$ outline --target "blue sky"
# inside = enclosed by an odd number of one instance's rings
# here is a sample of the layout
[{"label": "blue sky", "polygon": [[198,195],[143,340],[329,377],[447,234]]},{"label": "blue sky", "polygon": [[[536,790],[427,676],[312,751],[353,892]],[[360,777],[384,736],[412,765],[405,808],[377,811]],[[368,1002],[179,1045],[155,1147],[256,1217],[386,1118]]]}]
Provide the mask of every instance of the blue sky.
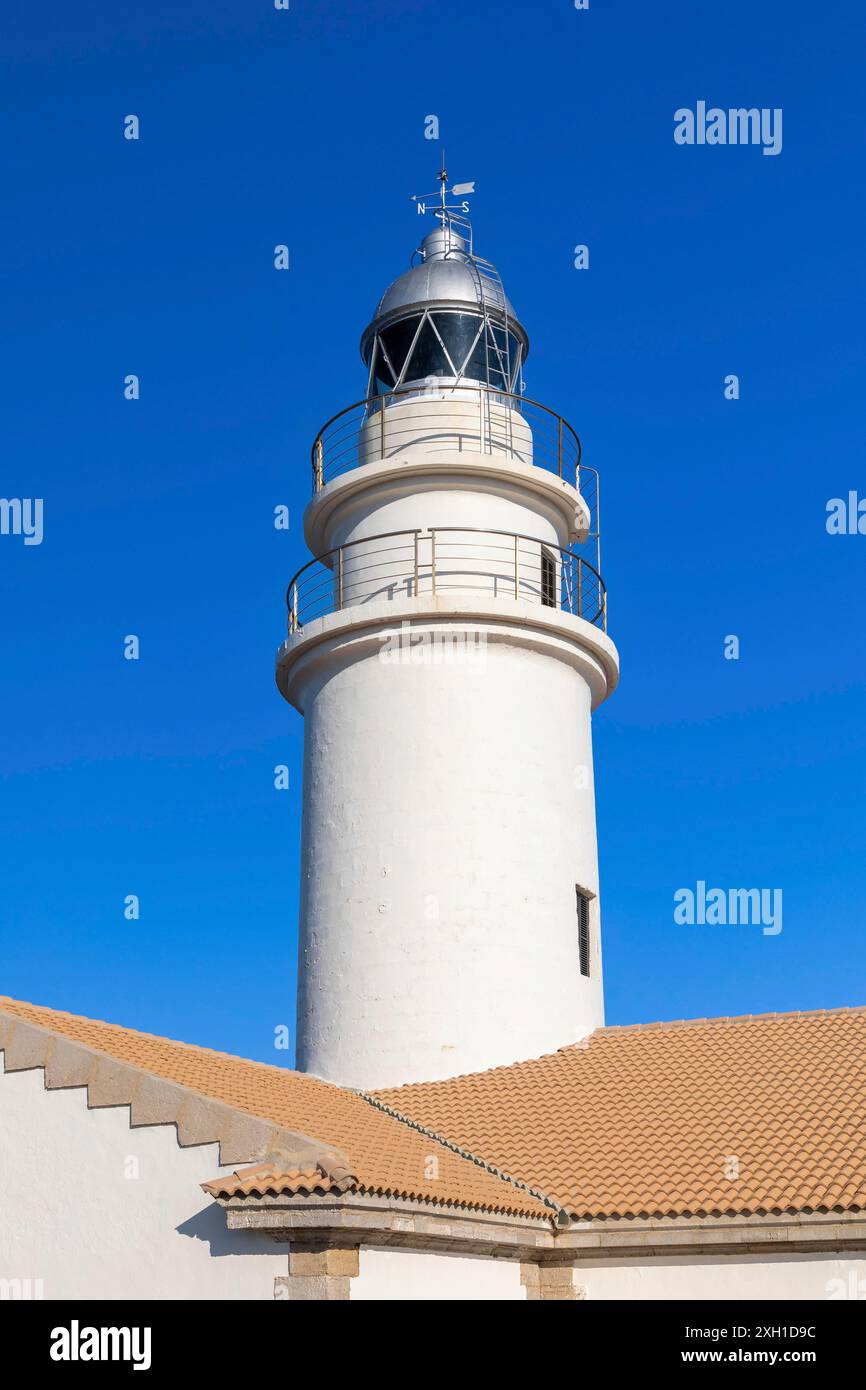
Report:
[{"label": "blue sky", "polygon": [[[388,4],[293,0],[287,13],[258,0],[71,6],[50,0],[9,15],[1,47],[3,231],[2,497],[44,497],[44,543],[0,535],[0,636],[3,658],[0,767],[0,992],[273,1061],[274,1027],[293,1024],[302,721],[277,695],[272,676],[287,581],[306,557],[299,520],[309,492],[309,446],[321,422],[365,391],[356,342],[383,287],[406,267],[420,225],[407,195],[432,188],[439,149],[424,138],[424,116],[437,114],[452,178],[478,180],[473,214],[478,250],[495,260],[532,340],[526,391],[567,416],[603,482],[603,568],[623,679],[595,726],[608,1022],[622,1023],[864,1003],[866,536],[828,536],[827,499],[865,491],[862,12],[854,3],[592,4],[428,1]],[[676,925],[672,894],[696,883],[784,890],[784,931]],[[783,151],[674,144],[674,110],[697,104],[783,108]],[[141,661],[123,660],[124,634],[140,635]],[[291,271],[273,270],[274,244],[290,246]],[[291,507],[290,532],[273,530],[273,507]],[[123,378],[140,374],[141,400],[124,401]],[[122,139],[126,114],[141,117],[140,141]],[[273,789],[275,764],[290,765],[290,791]],[[141,896],[141,920],[123,919],[126,894]],[[590,270],[573,269],[575,244],[590,246]],[[723,399],[726,374],[740,376],[740,400]],[[739,635],[740,661],[724,660],[724,637]]]}]

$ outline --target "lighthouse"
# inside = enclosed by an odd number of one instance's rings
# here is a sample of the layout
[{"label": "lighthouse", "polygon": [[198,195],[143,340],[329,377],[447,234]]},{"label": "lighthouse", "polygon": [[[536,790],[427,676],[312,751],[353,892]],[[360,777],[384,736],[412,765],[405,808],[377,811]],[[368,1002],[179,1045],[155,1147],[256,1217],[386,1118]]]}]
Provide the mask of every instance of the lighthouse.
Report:
[{"label": "lighthouse", "polygon": [[344,1085],[364,1089],[440,1079],[535,1057],[579,1040],[604,1022],[599,890],[591,717],[618,681],[618,655],[607,631],[608,605],[599,559],[599,479],[582,458],[578,435],[557,410],[525,396],[522,378],[530,340],[493,264],[477,253],[461,185],[449,186],[443,165],[436,194],[417,202],[427,227],[408,269],[385,290],[361,339],[360,401],[336,409],[311,446],[311,495],[303,526],[311,556],[288,586],[288,634],[277,654],[277,687],[304,719],[297,1051],[299,1069]]}]

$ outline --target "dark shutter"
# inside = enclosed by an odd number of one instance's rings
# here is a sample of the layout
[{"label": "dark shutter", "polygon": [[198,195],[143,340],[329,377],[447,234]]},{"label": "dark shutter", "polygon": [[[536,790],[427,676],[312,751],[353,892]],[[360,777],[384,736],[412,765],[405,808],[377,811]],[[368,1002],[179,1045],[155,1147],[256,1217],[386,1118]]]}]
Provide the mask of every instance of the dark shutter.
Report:
[{"label": "dark shutter", "polygon": [[553,557],[546,549],[542,547],[541,556],[541,602],[547,606],[556,607],[556,563]]},{"label": "dark shutter", "polygon": [[589,898],[577,888],[576,893],[577,906],[580,973],[587,978],[590,974],[590,948],[589,925]]}]

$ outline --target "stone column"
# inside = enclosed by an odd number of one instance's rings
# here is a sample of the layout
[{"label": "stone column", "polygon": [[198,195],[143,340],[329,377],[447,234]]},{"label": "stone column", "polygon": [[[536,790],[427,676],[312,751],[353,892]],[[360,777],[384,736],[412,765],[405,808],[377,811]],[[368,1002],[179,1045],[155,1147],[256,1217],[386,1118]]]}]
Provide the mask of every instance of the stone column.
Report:
[{"label": "stone column", "polygon": [[275,1278],[274,1299],[329,1301],[350,1299],[350,1280],[359,1274],[359,1247],[342,1248],[329,1246],[294,1248],[289,1253],[289,1275]]},{"label": "stone column", "polygon": [[576,1283],[577,1268],[571,1265],[522,1263],[521,1268],[521,1284],[525,1286],[527,1291],[527,1301],[559,1301],[582,1300],[586,1298],[586,1287]]}]

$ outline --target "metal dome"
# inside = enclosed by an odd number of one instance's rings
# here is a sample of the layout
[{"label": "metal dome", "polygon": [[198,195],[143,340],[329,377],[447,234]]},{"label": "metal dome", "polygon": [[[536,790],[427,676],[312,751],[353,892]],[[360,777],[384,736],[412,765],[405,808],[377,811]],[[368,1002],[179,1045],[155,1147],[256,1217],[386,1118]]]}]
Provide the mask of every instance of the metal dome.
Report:
[{"label": "metal dome", "polygon": [[[419,249],[422,261],[397,278],[383,294],[375,310],[374,321],[387,319],[396,311],[427,304],[434,301],[499,309],[507,313],[512,322],[517,320],[516,313],[498,281],[482,287],[478,273],[473,270],[464,240],[449,229],[444,232],[438,228],[426,236]],[[482,299],[482,288],[487,294]]]},{"label": "metal dome", "polygon": [[431,311],[456,312],[489,323],[492,331],[512,341],[520,361],[525,361],[529,346],[528,336],[504,290],[499,274],[491,264],[474,254],[468,241],[455,229],[450,220],[444,220],[423,239],[416,253],[422,259],[393,281],[380,298],[372,319],[362,335],[360,345],[362,359],[369,366],[377,336],[401,322]]}]

